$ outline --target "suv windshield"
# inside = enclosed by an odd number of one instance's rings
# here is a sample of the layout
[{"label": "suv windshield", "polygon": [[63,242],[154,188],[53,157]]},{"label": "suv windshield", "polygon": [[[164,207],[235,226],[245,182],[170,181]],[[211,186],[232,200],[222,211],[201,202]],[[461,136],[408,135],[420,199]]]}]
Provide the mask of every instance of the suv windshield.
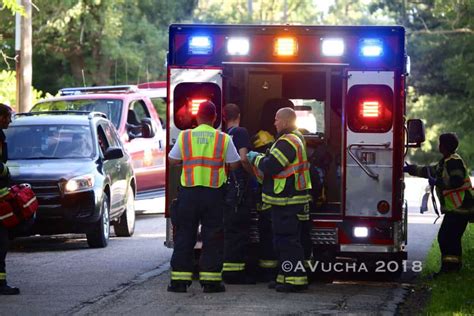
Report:
[{"label": "suv windshield", "polygon": [[92,158],[95,152],[93,144],[93,138],[91,130],[88,125],[61,125],[42,125],[20,126],[12,126],[6,130],[8,157],[9,160],[29,159],[60,159],[83,158]]},{"label": "suv windshield", "polygon": [[118,130],[122,111],[122,106],[123,102],[121,100],[111,99],[77,99],[75,100],[63,100],[47,101],[36,104],[32,109],[31,112],[49,111],[65,111],[69,110],[86,111],[95,111],[104,113]]}]

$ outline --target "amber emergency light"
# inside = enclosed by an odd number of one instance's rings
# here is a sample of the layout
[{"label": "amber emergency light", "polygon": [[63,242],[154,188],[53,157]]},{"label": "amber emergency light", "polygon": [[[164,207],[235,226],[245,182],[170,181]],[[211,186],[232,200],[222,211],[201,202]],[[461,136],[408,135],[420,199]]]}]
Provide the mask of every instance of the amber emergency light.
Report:
[{"label": "amber emergency light", "polygon": [[286,56],[296,56],[297,52],[297,43],[295,38],[291,37],[280,37],[275,39],[274,46],[274,55],[283,57]]}]

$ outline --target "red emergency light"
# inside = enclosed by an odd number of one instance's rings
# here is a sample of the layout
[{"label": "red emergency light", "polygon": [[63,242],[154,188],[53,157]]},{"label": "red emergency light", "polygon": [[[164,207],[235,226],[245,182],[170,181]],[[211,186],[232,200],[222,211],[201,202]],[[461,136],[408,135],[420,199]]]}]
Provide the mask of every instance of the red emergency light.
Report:
[{"label": "red emergency light", "polygon": [[380,115],[380,105],[378,101],[363,101],[361,107],[361,116],[365,118],[378,118]]},{"label": "red emergency light", "polygon": [[383,85],[356,85],[351,87],[348,93],[347,106],[348,126],[352,131],[360,133],[382,133],[387,132],[392,128],[393,112],[393,91],[389,86]]},{"label": "red emergency light", "polygon": [[191,101],[191,105],[190,110],[191,108],[191,114],[193,115],[197,115],[199,108],[200,104],[206,101],[209,101],[206,99],[192,99]]}]

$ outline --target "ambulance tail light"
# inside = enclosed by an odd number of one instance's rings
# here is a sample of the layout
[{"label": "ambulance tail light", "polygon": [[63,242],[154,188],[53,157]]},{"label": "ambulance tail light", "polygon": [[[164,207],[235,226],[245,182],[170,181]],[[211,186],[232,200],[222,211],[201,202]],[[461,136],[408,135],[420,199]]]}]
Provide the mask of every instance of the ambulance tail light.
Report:
[{"label": "ambulance tail light", "polygon": [[274,43],[274,55],[283,57],[296,56],[298,47],[296,39],[292,37],[281,37],[276,39]]},{"label": "ambulance tail light", "polygon": [[192,99],[191,101],[191,105],[190,107],[192,116],[197,115],[199,108],[200,104],[206,101],[209,101],[206,99]]},{"label": "ambulance tail light", "polygon": [[387,132],[392,128],[393,114],[393,107],[394,97],[391,88],[385,85],[355,85],[350,88],[347,98],[347,104],[348,126],[352,131],[360,133],[382,133]]}]

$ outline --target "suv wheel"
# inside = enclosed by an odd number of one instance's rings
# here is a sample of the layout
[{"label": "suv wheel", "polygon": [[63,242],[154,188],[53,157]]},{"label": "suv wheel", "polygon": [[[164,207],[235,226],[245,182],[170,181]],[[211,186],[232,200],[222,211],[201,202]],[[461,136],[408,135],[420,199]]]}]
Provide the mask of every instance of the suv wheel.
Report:
[{"label": "suv wheel", "polygon": [[101,216],[98,222],[94,224],[94,226],[91,231],[87,235],[87,239],[88,245],[92,248],[103,248],[107,246],[110,234],[110,221],[108,196],[105,194],[102,203],[101,212]]},{"label": "suv wheel", "polygon": [[120,237],[130,237],[133,235],[135,228],[135,218],[136,220],[135,211],[135,199],[133,189],[130,185],[128,188],[127,203],[126,208],[124,212],[121,216],[118,222],[114,224],[115,234]]}]

